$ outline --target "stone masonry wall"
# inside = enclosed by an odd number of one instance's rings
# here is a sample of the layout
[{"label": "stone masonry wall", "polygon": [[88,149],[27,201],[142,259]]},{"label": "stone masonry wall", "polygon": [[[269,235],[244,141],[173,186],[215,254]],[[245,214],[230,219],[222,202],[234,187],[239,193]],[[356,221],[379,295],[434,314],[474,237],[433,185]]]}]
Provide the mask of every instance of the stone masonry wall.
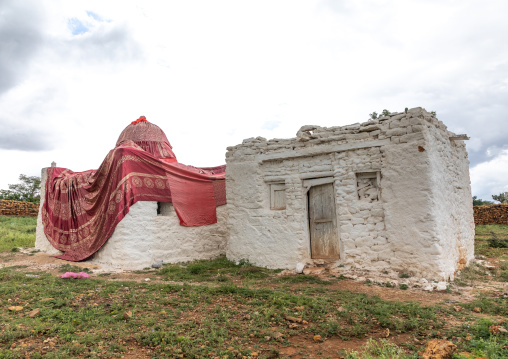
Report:
[{"label": "stone masonry wall", "polygon": [[[347,270],[379,271],[388,272],[395,276],[401,273],[440,280],[452,278],[460,263],[461,253],[465,253],[467,263],[472,257],[472,224],[467,154],[462,142],[448,139],[452,135],[441,122],[421,108],[414,108],[405,113],[397,113],[369,122],[340,127],[323,128],[316,126],[302,126],[296,138],[266,140],[260,137],[244,140],[242,144],[227,148],[227,181],[230,239],[227,252],[228,259],[247,259],[254,264],[275,268],[294,269],[297,265],[311,262],[307,212],[307,198],[305,182],[313,178],[332,178],[334,184],[339,236],[340,259],[336,264],[342,264]],[[270,184],[285,184],[286,210],[270,210]],[[450,195],[439,195],[443,191],[451,191]],[[452,182],[449,188],[442,184]],[[461,217],[455,222],[448,219]],[[447,225],[452,232],[443,230]],[[463,249],[450,251],[450,247]],[[439,164],[448,168],[443,171]],[[434,144],[440,140],[441,147]]]},{"label": "stone masonry wall", "polygon": [[7,216],[36,216],[38,211],[39,203],[35,203],[23,201],[5,200],[0,200],[0,215]]},{"label": "stone masonry wall", "polygon": [[508,225],[508,204],[494,204],[492,205],[473,206],[474,216],[476,225],[499,224]]},{"label": "stone masonry wall", "polygon": [[[229,235],[240,240],[228,242],[228,249],[232,259],[245,259],[262,266],[274,266],[278,268],[291,267],[295,265],[294,258],[295,254],[306,250],[302,247],[303,231],[300,218],[293,218],[295,214],[288,210],[266,212],[266,207],[270,208],[269,185],[264,181],[260,168],[257,163],[253,163],[246,161],[226,168],[227,173],[232,176],[227,181],[226,189],[228,201],[227,205],[230,218],[229,223]],[[286,192],[289,201],[294,200],[296,196],[294,189],[291,189],[291,178],[285,183],[289,188]],[[279,241],[269,241],[273,237],[279,238]],[[233,212],[228,208],[236,208]],[[249,240],[250,238],[259,240]]]},{"label": "stone masonry wall", "polygon": [[389,268],[393,250],[387,240],[385,225],[385,215],[383,205],[383,194],[379,192],[377,200],[359,199],[357,191],[357,182],[356,173],[375,172],[380,172],[383,159],[383,154],[379,146],[367,149],[363,149],[337,153],[335,155],[334,167],[336,196],[336,205],[339,216],[339,237],[344,249],[341,255],[342,261],[347,267],[382,271]]}]

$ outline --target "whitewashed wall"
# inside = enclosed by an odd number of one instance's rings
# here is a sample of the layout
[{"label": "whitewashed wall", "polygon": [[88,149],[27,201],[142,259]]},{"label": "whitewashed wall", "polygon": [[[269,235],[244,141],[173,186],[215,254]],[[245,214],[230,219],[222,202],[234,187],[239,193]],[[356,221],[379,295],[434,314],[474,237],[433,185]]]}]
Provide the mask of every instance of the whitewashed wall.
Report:
[{"label": "whitewashed wall", "polygon": [[47,179],[47,168],[42,168],[41,173],[40,205],[37,220],[36,235],[35,248],[41,251],[41,252],[53,255],[62,254],[59,250],[55,249],[48,240],[44,232],[42,220],[41,210],[43,206],[45,199],[45,187]]},{"label": "whitewashed wall", "polygon": [[474,259],[474,232],[473,207],[463,204],[470,202],[472,197],[469,175],[469,162],[465,145],[463,141],[449,141],[449,133],[442,123],[426,123],[429,134],[429,152],[432,169],[433,196],[436,221],[435,237],[442,252],[441,270],[443,275],[453,279],[454,269],[462,269]]},{"label": "whitewashed wall", "polygon": [[[441,122],[421,108],[414,108],[405,113],[397,113],[374,121],[342,127],[323,128],[305,125],[299,132],[297,138],[266,140],[260,137],[244,140],[242,144],[227,149],[227,190],[230,237],[226,256],[233,260],[247,259],[255,264],[272,268],[294,269],[298,263],[310,262],[310,244],[307,221],[307,199],[304,179],[333,176],[339,229],[340,263],[347,269],[377,272],[407,273],[417,277],[439,280],[453,279],[454,273],[473,258],[474,225],[469,180],[467,153],[463,141],[450,141],[452,135]],[[357,189],[357,173],[378,173],[378,200],[359,199]],[[286,210],[270,210],[270,183],[286,183]],[[314,128],[312,132],[305,131]]]},{"label": "whitewashed wall", "polygon": [[201,259],[211,259],[225,253],[225,249],[229,235],[227,228],[228,213],[225,206],[217,206],[217,223],[211,225],[195,227],[184,227],[179,224],[179,220],[171,204],[164,204],[170,210],[162,215],[157,215],[157,202],[140,201],[133,205],[128,213],[117,226],[113,234],[106,243],[94,256],[90,261],[93,264],[97,264],[104,268],[135,270],[149,267],[154,263],[162,260],[166,263],[186,262]]}]

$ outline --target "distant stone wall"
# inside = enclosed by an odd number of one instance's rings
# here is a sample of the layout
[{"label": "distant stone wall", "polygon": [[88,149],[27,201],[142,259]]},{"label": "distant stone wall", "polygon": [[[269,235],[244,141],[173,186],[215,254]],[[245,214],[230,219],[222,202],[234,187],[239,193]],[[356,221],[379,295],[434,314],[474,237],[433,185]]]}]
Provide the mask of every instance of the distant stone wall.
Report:
[{"label": "distant stone wall", "polygon": [[0,200],[0,215],[9,216],[37,216],[39,207],[39,203],[35,203],[22,201],[6,200]]},{"label": "distant stone wall", "polygon": [[495,205],[474,206],[474,216],[476,225],[497,224],[501,224],[508,225],[508,204],[493,204]]}]

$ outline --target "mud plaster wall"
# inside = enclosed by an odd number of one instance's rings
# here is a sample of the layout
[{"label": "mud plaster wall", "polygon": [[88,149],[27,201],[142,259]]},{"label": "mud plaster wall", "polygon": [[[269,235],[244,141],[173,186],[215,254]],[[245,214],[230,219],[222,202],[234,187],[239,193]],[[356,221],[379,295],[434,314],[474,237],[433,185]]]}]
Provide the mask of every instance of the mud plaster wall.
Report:
[{"label": "mud plaster wall", "polygon": [[[235,260],[246,259],[255,264],[268,267],[294,269],[298,263],[304,263],[310,260],[306,189],[304,185],[309,178],[332,177],[334,185],[339,237],[340,259],[337,263],[350,270],[409,272],[415,276],[439,280],[452,279],[462,257],[462,252],[450,248],[462,248],[468,261],[472,258],[474,233],[469,181],[467,154],[461,141],[450,141],[451,132],[434,117],[421,108],[414,108],[407,113],[399,113],[366,123],[341,127],[323,128],[305,125],[302,129],[313,128],[313,131],[299,131],[299,138],[266,140],[262,138],[251,138],[236,146],[227,148],[227,185],[230,237],[227,252],[228,258]],[[286,210],[270,210],[270,187],[272,183],[284,183],[286,188]],[[375,177],[378,188],[365,198],[360,198],[358,184],[362,173]],[[441,146],[435,145],[434,141],[441,141]]]},{"label": "mud plaster wall", "polygon": [[[87,263],[100,265],[102,270],[135,270],[149,267],[154,263],[162,260],[166,263],[185,262],[200,259],[210,259],[225,253],[226,242],[229,236],[227,224],[228,216],[226,206],[217,206],[217,224],[197,227],[184,227],[179,224],[179,220],[171,204],[163,203],[161,215],[157,215],[157,202],[141,201],[131,206],[129,212],[116,227],[113,234],[104,245]],[[35,248],[50,254],[61,253],[49,243],[44,233],[41,217],[40,215],[37,222],[36,241]],[[41,207],[43,203],[45,183],[47,178],[45,168],[41,174]]]}]

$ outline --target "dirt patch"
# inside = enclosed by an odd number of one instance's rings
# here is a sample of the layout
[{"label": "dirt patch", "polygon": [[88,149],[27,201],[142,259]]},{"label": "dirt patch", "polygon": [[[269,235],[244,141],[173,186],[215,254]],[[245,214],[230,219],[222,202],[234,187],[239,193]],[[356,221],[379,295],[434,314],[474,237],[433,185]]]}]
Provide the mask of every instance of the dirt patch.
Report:
[{"label": "dirt patch", "polygon": [[54,274],[58,273],[59,270],[62,265],[69,264],[82,268],[87,268],[91,270],[101,269],[95,265],[90,265],[85,262],[71,262],[59,259],[44,253],[31,253],[33,248],[19,252],[8,252],[0,253],[0,267],[27,266],[23,270],[31,272],[38,272],[36,271],[46,272]]},{"label": "dirt patch", "polygon": [[[368,338],[355,338],[348,340],[343,340],[338,337],[334,337],[326,339],[322,342],[316,342],[312,336],[294,336],[289,339],[290,345],[283,347],[278,350],[281,356],[298,359],[308,357],[305,353],[320,353],[320,357],[328,357],[332,358],[337,357],[337,352],[347,352],[356,351],[361,352],[368,340]],[[415,340],[410,334],[403,334],[387,338],[390,342],[398,345],[410,342],[415,342]],[[386,330],[380,330],[378,331],[369,333],[369,338],[376,339],[386,339]],[[305,351],[301,350],[305,347]]]},{"label": "dirt patch", "polygon": [[465,296],[469,296],[469,290],[466,290],[459,295],[440,292],[427,292],[420,289],[411,289],[403,290],[395,288],[389,288],[371,284],[367,284],[350,280],[344,280],[330,286],[333,287],[332,288],[377,296],[384,300],[397,301],[412,301],[428,305],[440,303],[447,301],[464,301]]}]

